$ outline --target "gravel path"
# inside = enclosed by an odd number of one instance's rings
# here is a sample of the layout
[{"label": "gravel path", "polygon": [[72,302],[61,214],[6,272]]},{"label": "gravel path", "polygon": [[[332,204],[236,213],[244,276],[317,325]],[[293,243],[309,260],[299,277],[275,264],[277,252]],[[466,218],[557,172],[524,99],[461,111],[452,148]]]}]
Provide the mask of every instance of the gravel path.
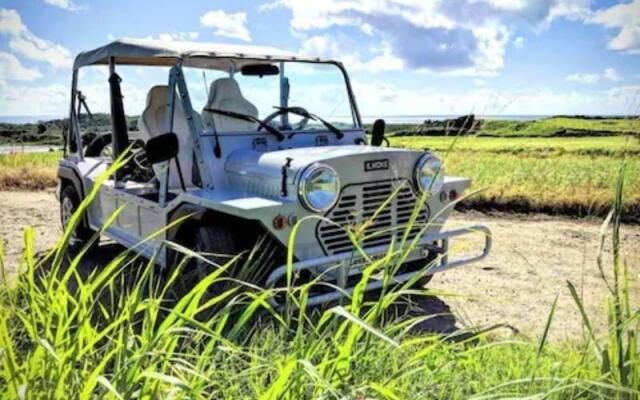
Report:
[{"label": "gravel path", "polygon": [[[550,307],[555,297],[559,296],[558,305],[551,332],[552,339],[558,340],[578,338],[582,333],[579,315],[566,286],[569,279],[583,295],[588,312],[595,317],[595,325],[601,328],[605,325],[606,290],[596,265],[596,253],[601,222],[532,215],[528,216],[504,214],[488,215],[476,212],[456,213],[448,223],[453,226],[475,223],[486,223],[493,231],[493,249],[489,258],[474,265],[436,275],[430,285],[435,290],[445,293],[437,295],[455,312],[459,326],[490,325],[504,323],[531,337],[537,337],[542,333]],[[26,225],[36,229],[36,250],[43,250],[55,243],[60,232],[58,204],[53,191],[36,192],[0,192],[0,236],[5,248],[5,259],[9,271],[13,273],[20,259],[22,244],[22,231]],[[640,265],[640,226],[628,225],[623,227],[624,252],[633,276],[638,276],[637,269]],[[479,244],[479,240],[465,240],[454,245],[453,249],[461,252],[470,251]],[[640,294],[637,282],[632,288],[636,295]]]}]

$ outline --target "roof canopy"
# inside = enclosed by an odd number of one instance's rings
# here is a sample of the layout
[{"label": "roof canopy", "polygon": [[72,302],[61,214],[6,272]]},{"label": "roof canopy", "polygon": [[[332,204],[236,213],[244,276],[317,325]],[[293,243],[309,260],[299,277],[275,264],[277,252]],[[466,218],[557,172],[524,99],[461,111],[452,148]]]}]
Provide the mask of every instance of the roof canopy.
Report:
[{"label": "roof canopy", "polygon": [[109,58],[113,57],[117,64],[134,65],[171,66],[175,64],[178,58],[183,58],[184,66],[226,70],[233,66],[239,68],[244,65],[257,62],[284,61],[333,62],[329,60],[322,60],[318,58],[299,57],[294,53],[270,47],[193,42],[168,41],[139,39],[127,39],[115,41],[105,46],[86,52],[81,53],[75,58],[74,69],[90,65],[104,65],[109,63]]}]

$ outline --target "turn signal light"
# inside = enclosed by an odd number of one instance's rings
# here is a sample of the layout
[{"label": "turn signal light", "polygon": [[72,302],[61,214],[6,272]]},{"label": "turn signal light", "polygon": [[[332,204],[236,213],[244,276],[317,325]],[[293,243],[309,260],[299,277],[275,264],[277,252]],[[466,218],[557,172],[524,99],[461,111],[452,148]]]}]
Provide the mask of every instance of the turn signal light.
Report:
[{"label": "turn signal light", "polygon": [[277,215],[273,220],[273,225],[274,229],[279,230],[286,228],[288,224],[288,217],[283,215]]}]

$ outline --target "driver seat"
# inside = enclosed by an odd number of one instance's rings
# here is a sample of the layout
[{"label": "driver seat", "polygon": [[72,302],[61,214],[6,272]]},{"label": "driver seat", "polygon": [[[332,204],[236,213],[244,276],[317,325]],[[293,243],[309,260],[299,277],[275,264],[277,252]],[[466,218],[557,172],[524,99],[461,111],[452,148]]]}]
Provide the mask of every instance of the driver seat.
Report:
[{"label": "driver seat", "polygon": [[[138,129],[140,132],[140,138],[146,142],[150,138],[167,133],[165,117],[167,109],[167,101],[168,85],[158,85],[151,88],[147,96],[146,106],[138,120]],[[177,95],[174,105],[174,114],[173,131],[178,138],[179,144],[179,151],[178,156],[186,187],[193,187],[192,177],[193,161],[193,147],[192,140],[183,107]],[[177,189],[181,188],[179,176],[177,169],[174,163],[170,163],[169,172],[169,189]],[[198,113],[194,112],[194,119],[196,124],[196,128],[202,130],[202,124]],[[154,171],[158,174],[159,170],[159,166],[154,166]]]},{"label": "driver seat", "polygon": [[211,108],[234,112],[258,118],[258,110],[253,104],[243,97],[238,84],[236,80],[232,78],[220,78],[211,83],[209,94],[209,98],[202,112],[203,119],[206,127],[215,129],[218,133],[230,132],[257,131],[258,124],[237,119],[206,111],[206,108]]}]

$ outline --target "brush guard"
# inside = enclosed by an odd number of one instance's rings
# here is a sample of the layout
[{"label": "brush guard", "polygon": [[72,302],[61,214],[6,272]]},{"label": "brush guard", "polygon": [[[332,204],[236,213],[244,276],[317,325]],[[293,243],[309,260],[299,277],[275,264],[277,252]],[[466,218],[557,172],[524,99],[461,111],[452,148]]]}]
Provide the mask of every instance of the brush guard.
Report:
[{"label": "brush guard", "polygon": [[[430,234],[423,237],[416,243],[416,248],[425,249],[441,254],[440,262],[427,270],[412,271],[397,275],[392,278],[394,283],[398,284],[406,282],[419,274],[429,275],[464,266],[481,260],[488,256],[492,246],[491,231],[486,225],[473,225],[466,227]],[[315,269],[329,265],[336,265],[337,276],[336,281],[339,290],[312,296],[308,298],[307,305],[311,306],[337,300],[351,295],[355,286],[346,287],[349,273],[349,269],[366,262],[360,258],[361,263],[354,263],[354,254],[351,252],[297,262],[291,265],[292,276],[299,271]],[[484,234],[484,247],[480,254],[452,260],[449,259],[448,252],[451,239],[470,234]],[[266,288],[273,288],[277,282],[287,275],[287,263],[274,270],[267,279]],[[385,255],[388,249],[388,245],[384,245],[366,249],[367,256],[374,259]],[[366,285],[365,292],[383,287],[383,280],[373,280]],[[270,302],[275,306],[280,305],[271,297]],[[441,246],[433,246],[439,241],[443,242]]]}]

